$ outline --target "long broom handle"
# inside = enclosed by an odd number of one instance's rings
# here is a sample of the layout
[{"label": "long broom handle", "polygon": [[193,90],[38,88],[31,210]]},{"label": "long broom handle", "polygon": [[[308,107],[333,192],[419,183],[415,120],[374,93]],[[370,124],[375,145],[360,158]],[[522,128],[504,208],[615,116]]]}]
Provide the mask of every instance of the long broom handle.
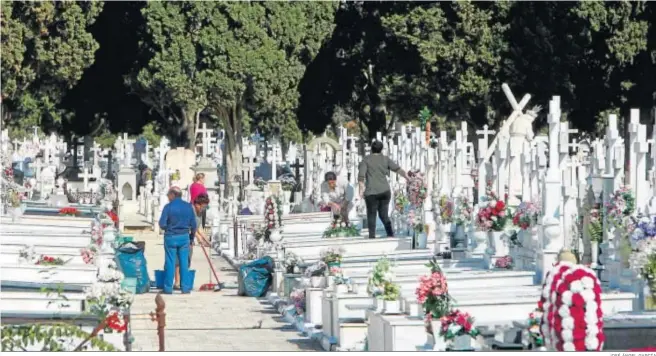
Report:
[{"label": "long broom handle", "polygon": [[[218,284],[220,283],[219,278],[217,274],[209,256],[203,244],[201,243],[200,245],[209,264],[213,274]],[[205,238],[200,237],[206,244],[207,242],[207,240],[203,239]]]}]

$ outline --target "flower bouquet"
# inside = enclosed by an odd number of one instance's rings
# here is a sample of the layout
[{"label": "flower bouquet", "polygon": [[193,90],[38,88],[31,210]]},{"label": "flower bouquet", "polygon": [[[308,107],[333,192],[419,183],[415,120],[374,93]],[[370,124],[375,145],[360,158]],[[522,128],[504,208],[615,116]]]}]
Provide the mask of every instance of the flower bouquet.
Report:
[{"label": "flower bouquet", "polygon": [[322,261],[329,267],[340,266],[341,264],[342,256],[345,251],[341,246],[336,248],[329,248],[321,250],[320,255]]},{"label": "flower bouquet", "polygon": [[397,212],[402,214],[405,210],[405,207],[410,203],[408,199],[402,190],[398,189],[399,190],[396,190],[394,195],[395,199],[395,207]]},{"label": "flower bouquet", "polygon": [[60,266],[65,264],[67,262],[62,259],[57,257],[57,258],[49,256],[41,255],[35,264],[37,265],[48,266]]},{"label": "flower bouquet", "polygon": [[368,282],[368,290],[370,294],[374,297],[380,297],[383,293],[385,283],[393,281],[393,275],[390,270],[391,269],[391,265],[389,261],[385,256],[377,261],[375,266],[370,274]]},{"label": "flower bouquet", "polygon": [[557,351],[602,351],[605,339],[603,328],[603,314],[601,306],[601,286],[595,272],[588,268],[567,262],[559,262],[547,276],[544,286],[541,300],[546,318],[543,316],[542,333],[546,346]]},{"label": "flower bouquet", "polygon": [[455,208],[454,203],[448,196],[442,195],[439,199],[438,203],[440,211],[440,218],[442,224],[448,224],[453,222],[454,212]]},{"label": "flower bouquet", "polygon": [[427,196],[427,189],[424,178],[423,174],[418,171],[412,172],[411,170],[408,174],[409,180],[407,189],[408,191],[408,199],[411,204],[416,207],[423,207],[423,203]]},{"label": "flower bouquet", "polygon": [[343,220],[340,215],[335,215],[332,222],[328,229],[326,229],[323,235],[324,238],[341,237],[356,237],[360,235],[360,231],[356,226],[351,224],[347,221]]},{"label": "flower bouquet", "polygon": [[449,311],[450,307],[451,299],[448,293],[448,287],[446,279],[441,271],[436,271],[428,275],[421,276],[419,280],[419,285],[416,289],[415,293],[417,298],[418,303],[422,304],[427,320],[432,320],[434,318],[438,319],[445,315]]},{"label": "flower bouquet", "polygon": [[350,281],[349,278],[344,275],[343,271],[340,267],[334,266],[329,268],[329,278],[332,278],[332,282],[335,287],[335,293],[342,294],[348,292],[348,285]]},{"label": "flower bouquet", "polygon": [[639,229],[644,232],[638,237],[632,236],[632,240],[635,239],[633,251],[629,260],[629,265],[634,271],[645,279],[652,295],[652,299],[656,299],[656,238],[650,235],[652,232],[648,226],[644,227],[644,230],[641,229],[639,223],[637,230]]},{"label": "flower bouquet", "polygon": [[537,347],[539,348],[544,346],[544,339],[540,330],[540,326],[542,322],[543,316],[543,312],[540,308],[536,308],[533,312],[529,314],[529,318],[527,322],[528,326],[527,330],[529,338],[530,343],[533,347]]},{"label": "flower bouquet", "polygon": [[512,269],[513,265],[513,260],[511,256],[505,256],[500,258],[495,261],[495,268],[504,269]]},{"label": "flower bouquet", "polygon": [[522,230],[527,230],[537,225],[539,215],[541,209],[535,204],[531,202],[522,202],[517,208],[514,215],[512,220],[513,224]]},{"label": "flower bouquet", "polygon": [[635,227],[629,236],[630,238],[631,246],[633,250],[639,249],[641,242],[646,240],[653,239],[656,235],[656,216],[651,220],[648,218],[644,218],[640,219]]},{"label": "flower bouquet", "polygon": [[399,285],[390,281],[386,281],[383,286],[381,298],[383,302],[383,314],[398,314],[401,312],[400,299],[400,289]]},{"label": "flower bouquet", "polygon": [[59,215],[70,216],[77,216],[79,215],[79,211],[76,208],[72,207],[64,207],[66,208],[62,208],[58,211]]},{"label": "flower bouquet", "polygon": [[294,273],[294,269],[300,264],[304,262],[301,258],[292,252],[286,252],[284,262],[283,260],[283,265],[288,273]]},{"label": "flower bouquet", "polygon": [[[456,340],[456,338],[463,336],[467,336],[474,338],[479,335],[478,329],[474,327],[474,318],[467,313],[455,310],[440,318],[441,325],[439,334],[448,342],[452,342]],[[456,349],[461,349],[461,347],[457,347]],[[467,346],[468,349],[471,346]]]},{"label": "flower bouquet", "polygon": [[282,190],[285,191],[293,191],[297,188],[297,183],[294,177],[290,174],[287,174],[280,177],[280,181],[282,186]]},{"label": "flower bouquet", "polygon": [[290,299],[293,304],[294,304],[297,314],[298,315],[302,315],[305,313],[306,307],[306,291],[303,289],[294,289],[290,294]]},{"label": "flower bouquet", "polygon": [[625,187],[621,187],[611,195],[609,200],[604,207],[604,213],[609,223],[615,227],[625,229],[626,219],[635,211],[635,198],[629,188]]},{"label": "flower bouquet", "polygon": [[125,321],[124,315],[119,311],[113,310],[109,312],[109,313],[105,320],[106,324],[105,333],[114,333],[112,332],[121,333],[127,331],[127,324]]},{"label": "flower bouquet", "polygon": [[274,196],[266,198],[265,205],[265,223],[266,229],[270,231],[276,229],[280,228],[282,225],[282,209],[279,208],[281,204],[279,198]]},{"label": "flower bouquet", "polygon": [[92,245],[91,247],[81,249],[80,252],[82,258],[85,264],[94,264],[96,260],[97,249]]},{"label": "flower bouquet", "polygon": [[455,224],[463,226],[470,223],[472,219],[472,212],[473,214],[472,206],[467,197],[460,197],[457,201],[454,208],[454,212],[452,218],[452,220]]},{"label": "flower bouquet", "polygon": [[498,231],[496,232],[504,231],[508,220],[511,215],[509,211],[507,211],[505,202],[499,198],[497,194],[491,189],[491,182],[488,182],[486,189],[486,196],[482,197],[478,207],[480,207],[476,218],[476,224],[484,231]]}]

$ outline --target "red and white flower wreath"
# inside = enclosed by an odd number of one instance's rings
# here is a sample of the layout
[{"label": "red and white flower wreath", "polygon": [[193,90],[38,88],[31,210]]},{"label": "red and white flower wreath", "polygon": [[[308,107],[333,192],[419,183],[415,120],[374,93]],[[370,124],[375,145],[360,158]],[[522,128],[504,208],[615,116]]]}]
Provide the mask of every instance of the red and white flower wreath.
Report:
[{"label": "red and white flower wreath", "polygon": [[603,332],[603,314],[601,306],[601,288],[600,283],[594,271],[586,267],[566,262],[560,262],[547,274],[539,305],[544,311],[541,329],[544,339],[545,345],[548,349],[560,351],[598,351],[602,350],[605,339]]}]

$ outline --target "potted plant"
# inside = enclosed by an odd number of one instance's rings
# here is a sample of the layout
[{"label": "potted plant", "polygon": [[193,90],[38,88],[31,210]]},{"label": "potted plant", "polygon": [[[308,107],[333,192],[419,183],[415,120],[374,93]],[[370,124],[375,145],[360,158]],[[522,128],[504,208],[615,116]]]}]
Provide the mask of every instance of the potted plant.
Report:
[{"label": "potted plant", "polygon": [[390,270],[391,269],[391,265],[389,261],[385,256],[377,261],[369,277],[367,288],[369,293],[374,299],[376,310],[377,312],[381,312],[383,308],[383,303],[379,302],[382,298],[385,284],[392,281],[393,275]]},{"label": "potted plant", "polygon": [[419,284],[415,292],[417,298],[417,302],[422,305],[425,317],[425,325],[428,339],[427,344],[432,345],[433,349],[439,351],[444,351],[445,348],[444,339],[436,337],[440,329],[436,322],[449,312],[452,300],[449,294],[446,278],[440,269],[438,260],[435,256],[426,266],[430,268],[431,274],[420,277]]},{"label": "potted plant", "polygon": [[458,310],[454,310],[449,313],[440,319],[441,326],[440,329],[440,336],[449,344],[448,351],[468,351],[472,350],[471,343],[471,339],[479,335],[479,331],[474,326],[474,319],[467,313],[462,312]]},{"label": "potted plant", "polygon": [[399,314],[401,310],[399,296],[400,298],[400,289],[398,285],[392,282],[386,282],[383,289],[382,300],[383,298],[383,314]]},{"label": "potted plant", "polygon": [[540,308],[536,308],[533,312],[529,314],[528,325],[529,349],[539,351],[546,351],[546,347],[544,345],[544,339],[540,330],[540,326],[542,322],[543,312]]},{"label": "potted plant", "polygon": [[322,250],[320,255],[322,260],[329,268],[334,267],[341,267],[342,256],[345,250],[341,247],[335,248],[329,248]]},{"label": "potted plant", "polygon": [[297,315],[302,315],[305,313],[306,309],[306,291],[302,289],[294,289],[290,294],[290,299],[294,306],[296,311]]},{"label": "potted plant", "polygon": [[605,204],[603,213],[606,217],[610,225],[618,229],[626,230],[627,219],[635,210],[635,198],[629,188],[624,186],[619,189],[612,194],[611,195],[609,201]]}]

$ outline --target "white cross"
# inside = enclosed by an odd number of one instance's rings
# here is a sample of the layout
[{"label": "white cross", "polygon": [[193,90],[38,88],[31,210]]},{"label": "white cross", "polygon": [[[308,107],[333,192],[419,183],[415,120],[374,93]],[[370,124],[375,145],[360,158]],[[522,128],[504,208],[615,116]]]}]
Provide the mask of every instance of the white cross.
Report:
[{"label": "white cross", "polygon": [[89,179],[91,176],[88,171],[88,169],[86,166],[83,171],[85,173],[81,174],[78,174],[78,178],[83,178],[84,190],[85,192],[88,191],[89,187]]},{"label": "white cross", "polygon": [[22,142],[17,139],[15,139],[11,142],[14,144],[14,151],[18,151],[18,145]]},{"label": "white cross", "polygon": [[488,146],[489,140],[489,136],[495,133],[495,131],[493,130],[489,130],[489,126],[488,125],[484,125],[482,130],[477,130],[476,133],[478,135],[483,135],[483,138],[479,139],[479,158],[483,158],[486,153]]},{"label": "white cross", "polygon": [[209,155],[210,151],[209,146],[210,146],[211,134],[215,131],[212,129],[208,129],[206,123],[203,123],[202,128],[197,130],[197,134],[201,134],[202,136],[202,156],[204,157],[208,155]]},{"label": "white cross", "polygon": [[46,167],[47,165],[43,163],[41,159],[37,159],[35,163],[35,178],[38,182],[39,180],[41,169],[42,168]]}]

